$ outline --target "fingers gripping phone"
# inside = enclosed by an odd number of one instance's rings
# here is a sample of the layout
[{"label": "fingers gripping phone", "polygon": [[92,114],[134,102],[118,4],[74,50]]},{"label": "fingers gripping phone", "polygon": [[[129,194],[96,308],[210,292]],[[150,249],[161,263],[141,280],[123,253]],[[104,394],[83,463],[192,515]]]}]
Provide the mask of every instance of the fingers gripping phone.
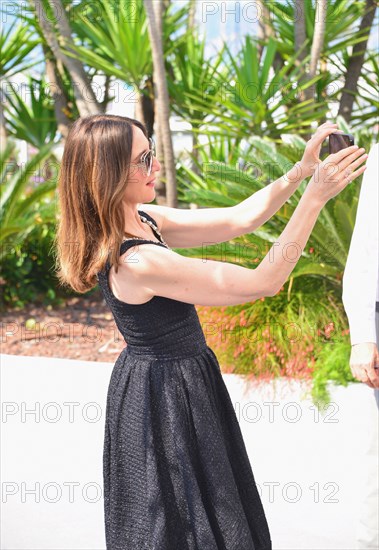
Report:
[{"label": "fingers gripping phone", "polygon": [[329,135],[329,154],[333,154],[347,147],[354,145],[354,138],[351,134],[337,133],[333,133]]}]

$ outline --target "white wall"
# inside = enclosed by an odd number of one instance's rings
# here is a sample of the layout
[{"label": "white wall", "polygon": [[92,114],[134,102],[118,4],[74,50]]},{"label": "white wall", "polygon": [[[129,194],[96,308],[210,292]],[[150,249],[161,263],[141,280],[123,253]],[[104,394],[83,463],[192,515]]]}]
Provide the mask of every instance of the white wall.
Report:
[{"label": "white wall", "polygon": [[[2,548],[26,550],[77,549],[99,550],[105,548],[102,491],[102,453],[106,394],[113,364],[58,359],[1,355],[2,405],[1,441],[2,487]],[[276,550],[328,550],[354,548],[354,532],[361,478],[368,466],[365,451],[370,431],[378,430],[378,413],[372,390],[363,384],[335,388],[332,393],[332,403],[325,417],[319,415],[309,399],[304,398],[305,386],[295,382],[290,385],[280,380],[274,385],[266,384],[260,388],[249,387],[237,375],[227,374],[224,378],[238,417],[256,480],[260,489]]]}]

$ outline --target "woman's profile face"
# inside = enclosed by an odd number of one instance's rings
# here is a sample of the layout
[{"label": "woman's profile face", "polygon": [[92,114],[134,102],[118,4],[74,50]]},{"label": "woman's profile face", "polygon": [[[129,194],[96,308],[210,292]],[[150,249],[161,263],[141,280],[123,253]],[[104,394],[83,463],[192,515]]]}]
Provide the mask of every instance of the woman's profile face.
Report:
[{"label": "woman's profile face", "polygon": [[146,176],[146,172],[141,164],[141,156],[150,149],[150,145],[149,141],[140,128],[133,126],[133,141],[131,157],[131,163],[129,177],[127,186],[125,190],[125,201],[136,204],[140,203],[151,202],[155,197],[155,192],[154,183],[150,184],[149,182],[154,182],[156,176],[160,169],[160,164],[156,157],[153,158],[153,162],[151,174]]}]

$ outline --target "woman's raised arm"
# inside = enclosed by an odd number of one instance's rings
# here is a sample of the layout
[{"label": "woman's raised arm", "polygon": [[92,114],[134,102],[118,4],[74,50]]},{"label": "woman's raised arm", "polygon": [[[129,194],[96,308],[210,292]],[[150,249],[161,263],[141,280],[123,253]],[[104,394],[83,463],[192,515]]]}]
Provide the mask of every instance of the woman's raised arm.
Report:
[{"label": "woman's raised arm", "polygon": [[[352,146],[327,157],[318,167],[285,229],[256,269],[251,269],[225,262],[188,258],[165,248],[151,244],[133,247],[125,255],[118,274],[118,297],[122,300],[122,288],[130,293],[132,287],[142,289],[147,298],[157,295],[199,305],[231,305],[244,303],[265,296],[272,296],[276,294],[287,279],[299,259],[321,210],[327,201],[336,195],[363,172],[366,167],[361,165],[367,158],[362,149]],[[133,255],[129,254],[134,248]]]}]

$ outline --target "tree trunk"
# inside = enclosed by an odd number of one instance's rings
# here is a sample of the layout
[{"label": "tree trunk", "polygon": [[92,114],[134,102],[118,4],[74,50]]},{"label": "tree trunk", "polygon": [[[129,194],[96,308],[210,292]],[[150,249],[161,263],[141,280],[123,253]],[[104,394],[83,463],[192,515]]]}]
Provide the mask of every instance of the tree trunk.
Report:
[{"label": "tree trunk", "polygon": [[170,104],[165,70],[162,37],[162,0],[144,0],[144,4],[147,17],[153,60],[154,73],[153,78],[156,90],[155,97],[156,114],[157,120],[162,136],[166,177],[166,193],[167,205],[171,207],[177,207],[177,194],[174,153],[170,128]]},{"label": "tree trunk", "polygon": [[65,94],[64,87],[58,71],[54,57],[51,51],[43,42],[42,45],[43,51],[45,58],[45,69],[50,88],[50,92],[53,100],[55,115],[57,122],[58,130],[62,136],[64,143],[67,137],[72,121],[67,114],[69,111],[67,98]]},{"label": "tree trunk", "polygon": [[110,98],[109,93],[109,89],[112,82],[112,78],[110,75],[106,75],[105,79],[104,90],[104,97],[101,103],[100,103],[103,114],[104,113],[106,112]]},{"label": "tree trunk", "polygon": [[[159,105],[157,101],[154,101],[155,114],[155,118],[157,121],[156,130],[157,152],[157,156],[161,164],[161,168],[159,177],[157,181],[156,192],[156,200],[158,205],[167,205],[166,177],[166,167],[164,155],[164,146],[163,139],[162,128],[161,124],[158,119],[158,111]],[[158,21],[159,27],[159,34],[162,35],[162,15],[160,12]],[[155,97],[157,97],[156,86],[153,80],[152,84],[153,88],[153,96],[154,94],[154,88],[155,90]]]},{"label": "tree trunk", "polygon": [[[299,51],[301,47],[306,40],[305,14],[305,9],[304,0],[295,0],[294,4],[295,8],[294,14],[295,22],[294,28],[295,36],[295,51]],[[299,52],[298,57],[299,61],[303,61],[306,56],[306,52],[307,51],[303,50]]]},{"label": "tree trunk", "polygon": [[[316,8],[313,40],[311,50],[311,56],[308,76],[308,80],[310,80],[316,76],[317,68],[323,47],[324,41],[326,20],[327,2],[326,0],[316,0]],[[312,85],[305,90],[305,99],[315,99],[315,85]]]},{"label": "tree trunk", "polygon": [[[196,161],[198,160],[199,156],[199,152],[197,148],[198,142],[198,135],[196,131],[192,131],[192,151],[193,159],[191,167],[192,170],[195,174],[200,175],[200,171]],[[188,23],[187,31],[190,35],[194,35],[196,31],[195,26],[195,22],[196,4],[197,0],[190,0]],[[196,124],[192,124],[192,129],[194,130],[200,127]],[[174,80],[174,75],[172,75],[172,80]]]},{"label": "tree trunk", "polygon": [[138,100],[135,104],[134,114],[134,118],[141,122],[146,126],[144,118],[144,115],[142,105],[142,100],[143,94],[142,91],[139,95]]},{"label": "tree trunk", "polygon": [[189,3],[188,22],[188,31],[191,33],[195,26],[196,12],[196,8],[197,0],[190,0]]},{"label": "tree trunk", "polygon": [[[305,13],[305,9],[304,0],[295,0],[294,5],[295,9],[294,16],[295,50],[298,54],[298,61],[301,62],[303,61],[307,54],[306,48],[299,51],[302,46],[306,40]],[[305,95],[304,91],[299,91],[299,102],[305,101]],[[304,82],[304,76],[300,81],[301,83]]]},{"label": "tree trunk", "polygon": [[359,33],[360,33],[367,28],[367,39],[354,45],[351,56],[348,63],[345,79],[345,84],[342,92],[338,114],[338,116],[342,116],[348,123],[351,118],[353,106],[355,99],[354,93],[356,93],[358,89],[358,82],[364,61],[364,57],[367,47],[368,38],[374,21],[376,4],[376,0],[366,0],[365,13],[360,24]]},{"label": "tree trunk", "polygon": [[[271,22],[269,10],[264,0],[257,0],[258,12],[258,42],[266,43],[270,37],[275,38],[275,32],[273,26],[269,23]],[[279,72],[284,65],[284,61],[279,51],[276,50],[273,62],[273,67],[275,72]],[[258,44],[259,59],[261,59],[263,50],[263,46],[260,44]]]},{"label": "tree trunk", "polygon": [[[155,118],[154,113],[154,100],[150,96],[150,91],[146,86],[143,91],[140,92],[135,108],[135,115],[136,119],[143,123],[150,138],[154,132],[154,122]],[[151,87],[153,90],[153,85],[151,82]]]},{"label": "tree trunk", "polygon": [[155,112],[154,89],[153,78],[152,75],[148,77],[146,84],[146,88],[147,92],[142,101],[142,106],[147,129],[151,136],[154,132]]},{"label": "tree trunk", "polygon": [[[30,0],[35,9],[37,19],[46,42],[52,51],[57,60],[61,61],[67,69],[72,80],[75,99],[80,116],[84,116],[101,113],[102,109],[95,96],[81,62],[77,59],[66,56],[62,51],[53,27],[47,15],[44,10],[42,0]],[[58,32],[63,46],[69,50],[72,41],[70,29],[65,10],[60,0],[48,0],[54,12]]]},{"label": "tree trunk", "polygon": [[3,106],[4,105],[3,100],[3,98],[5,102],[5,96],[4,92],[0,89],[0,152],[4,151],[6,147],[7,143],[7,133],[5,123],[4,109]]},{"label": "tree trunk", "polygon": [[167,205],[166,192],[166,172],[164,158],[164,150],[162,136],[161,128],[158,123],[156,126],[156,135],[157,153],[157,157],[161,165],[161,168],[159,176],[157,180],[156,191],[156,200],[158,205]]},{"label": "tree trunk", "polygon": [[[142,121],[146,126],[149,136],[152,136],[154,132],[154,123],[156,119],[158,121],[158,106],[154,98],[154,88],[155,88],[152,76],[149,76],[145,84],[145,94],[141,94],[138,102],[136,106],[136,118]],[[165,184],[166,178],[163,143],[162,138],[161,127],[159,123],[155,125],[156,130],[155,134],[157,157],[161,165],[161,169],[155,185],[156,193],[156,197],[155,199],[158,205],[166,205],[166,186]]]},{"label": "tree trunk", "polygon": [[[201,176],[201,170],[199,166],[198,167],[199,159],[199,151],[198,147],[199,143],[199,139],[197,131],[193,131],[192,134],[192,150],[193,160],[191,168],[193,172],[197,175]],[[199,125],[193,125],[193,130],[197,130],[199,129]]]},{"label": "tree trunk", "polygon": [[[139,100],[135,106],[135,118],[144,124],[148,132],[149,137],[153,137],[154,129],[155,114],[154,110],[155,106],[154,97],[154,87],[151,76],[149,77],[145,86],[145,94],[140,92]],[[156,128],[156,134],[155,138],[157,151],[157,157],[161,165],[161,169],[155,185],[157,205],[166,205],[166,190],[164,182],[165,177],[164,156],[163,146],[160,131],[160,127],[157,123]]]}]

